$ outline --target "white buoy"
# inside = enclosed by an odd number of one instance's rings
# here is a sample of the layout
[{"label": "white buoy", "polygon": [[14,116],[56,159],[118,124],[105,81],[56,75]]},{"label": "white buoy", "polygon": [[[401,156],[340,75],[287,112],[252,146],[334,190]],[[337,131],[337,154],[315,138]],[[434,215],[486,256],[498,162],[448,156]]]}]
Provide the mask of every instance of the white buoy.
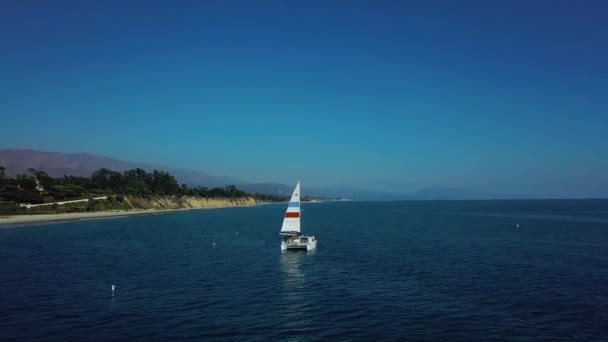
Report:
[{"label": "white buoy", "polygon": [[239,232],[237,230],[236,234],[239,235]]},{"label": "white buoy", "polygon": [[213,244],[214,248],[216,245],[216,243],[214,241]]},{"label": "white buoy", "polygon": [[112,296],[114,296],[115,289],[115,285],[113,284],[112,283],[111,290],[112,292]]},{"label": "white buoy", "polygon": [[519,224],[517,222],[516,227],[519,228]]}]

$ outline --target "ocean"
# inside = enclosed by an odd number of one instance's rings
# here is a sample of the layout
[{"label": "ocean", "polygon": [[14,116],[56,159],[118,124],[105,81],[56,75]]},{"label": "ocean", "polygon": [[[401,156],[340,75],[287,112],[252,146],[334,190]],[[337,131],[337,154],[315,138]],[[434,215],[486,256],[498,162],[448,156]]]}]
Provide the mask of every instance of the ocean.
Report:
[{"label": "ocean", "polygon": [[205,210],[47,224],[0,230],[0,340],[107,340],[294,341],[467,341],[608,340],[608,200],[536,200],[530,201],[327,202],[303,204],[302,222],[303,232],[319,238],[315,252],[281,252],[279,231],[286,203],[240,208]]}]

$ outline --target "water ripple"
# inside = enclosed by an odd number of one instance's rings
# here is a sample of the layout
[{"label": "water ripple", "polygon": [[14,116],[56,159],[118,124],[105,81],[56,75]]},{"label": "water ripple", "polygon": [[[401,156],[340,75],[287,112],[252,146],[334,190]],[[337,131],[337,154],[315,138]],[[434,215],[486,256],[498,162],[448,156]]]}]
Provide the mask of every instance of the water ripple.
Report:
[{"label": "water ripple", "polygon": [[[512,201],[491,203],[327,203],[307,206],[304,227],[319,237],[319,248],[311,253],[280,253],[277,233],[284,206],[185,212],[169,215],[61,223],[28,228],[0,230],[0,278],[3,290],[0,294],[0,335],[1,339],[48,340],[244,340],[259,341],[388,340],[505,340],[598,340],[607,339],[608,295],[604,285],[608,283],[608,225],[600,218],[608,202],[568,202],[532,204]],[[521,229],[513,229],[514,219],[520,223]],[[547,212],[547,207],[558,208],[558,213]],[[110,290],[112,284],[117,286],[113,296]]]}]

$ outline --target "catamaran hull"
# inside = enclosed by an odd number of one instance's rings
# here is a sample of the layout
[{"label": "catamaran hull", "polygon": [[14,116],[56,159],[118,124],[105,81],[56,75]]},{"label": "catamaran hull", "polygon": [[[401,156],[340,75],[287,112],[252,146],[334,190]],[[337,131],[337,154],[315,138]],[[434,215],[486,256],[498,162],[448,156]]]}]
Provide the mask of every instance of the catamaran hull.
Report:
[{"label": "catamaran hull", "polygon": [[309,241],[306,243],[300,243],[296,242],[292,243],[287,243],[283,241],[281,244],[281,251],[290,250],[304,250],[308,251],[312,250],[316,248],[316,240],[311,240],[313,241]]}]

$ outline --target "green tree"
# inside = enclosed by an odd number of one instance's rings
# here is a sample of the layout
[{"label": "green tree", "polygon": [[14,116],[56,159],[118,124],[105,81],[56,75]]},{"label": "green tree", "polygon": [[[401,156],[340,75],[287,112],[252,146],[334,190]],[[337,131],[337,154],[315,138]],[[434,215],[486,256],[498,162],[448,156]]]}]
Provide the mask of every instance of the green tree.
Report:
[{"label": "green tree", "polygon": [[208,196],[208,188],[206,187],[197,187],[196,192],[197,195],[202,197],[207,198]]},{"label": "green tree", "polygon": [[55,184],[55,180],[48,175],[45,171],[37,171],[36,170],[35,175],[36,178],[45,190],[51,187]]},{"label": "green tree", "polygon": [[150,191],[149,192],[148,186],[144,181],[140,180],[136,180],[128,182],[127,183],[125,192],[129,194],[138,195],[149,195]]},{"label": "green tree", "polygon": [[36,184],[35,180],[25,174],[18,174],[16,178],[16,182],[19,187],[24,191],[28,192],[32,192],[35,190]]},{"label": "green tree", "polygon": [[35,177],[36,171],[34,168],[28,168],[27,170],[30,176],[31,177]]},{"label": "green tree", "polygon": [[6,168],[4,166],[0,166],[0,187],[1,189],[4,185],[4,181],[6,177],[6,172],[5,174]]},{"label": "green tree", "polygon": [[225,191],[228,197],[233,198],[234,198],[237,193],[238,190],[235,185],[230,185],[225,187]]},{"label": "green tree", "polygon": [[94,211],[96,210],[98,206],[98,202],[92,198],[88,200],[88,202],[86,210],[89,211]]},{"label": "green tree", "polygon": [[167,195],[176,195],[180,192],[180,187],[176,179],[166,171],[153,170],[150,181],[151,187],[150,186],[151,191],[158,194]]},{"label": "green tree", "polygon": [[182,184],[181,187],[179,195],[182,196],[188,195],[189,194],[189,190],[186,184]]}]

